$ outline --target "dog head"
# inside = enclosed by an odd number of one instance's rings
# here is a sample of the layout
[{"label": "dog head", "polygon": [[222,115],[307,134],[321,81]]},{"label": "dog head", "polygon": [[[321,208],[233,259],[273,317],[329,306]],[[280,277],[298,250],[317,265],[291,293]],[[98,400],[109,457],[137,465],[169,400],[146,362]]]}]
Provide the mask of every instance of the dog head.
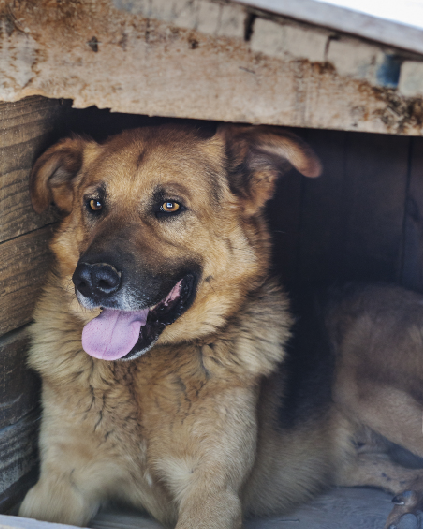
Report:
[{"label": "dog head", "polygon": [[196,339],[210,335],[238,310],[247,295],[264,281],[268,272],[269,238],[261,211],[273,192],[277,176],[293,165],[305,176],[315,177],[320,173],[320,165],[312,151],[298,137],[286,132],[280,133],[266,127],[223,125],[213,136],[201,134],[197,129],[182,126],[167,125],[127,131],[100,144],[90,139],[75,137],[62,140],[42,155],[35,164],[31,178],[31,190],[34,209],[40,212],[52,204],[64,218],[50,245],[56,257],[64,300],[83,325],[82,342],[84,349],[93,356],[109,360],[134,358],[148,351],[156,341],[165,343]]}]

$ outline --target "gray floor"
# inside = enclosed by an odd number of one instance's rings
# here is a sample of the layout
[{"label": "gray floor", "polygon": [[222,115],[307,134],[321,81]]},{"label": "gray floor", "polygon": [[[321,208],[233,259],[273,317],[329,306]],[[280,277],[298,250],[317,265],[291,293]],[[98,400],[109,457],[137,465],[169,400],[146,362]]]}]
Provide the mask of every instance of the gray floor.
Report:
[{"label": "gray floor", "polygon": [[[381,491],[363,488],[337,488],[303,506],[289,516],[247,520],[244,526],[245,529],[383,529],[388,515],[392,507],[391,496]],[[99,513],[91,523],[92,529],[162,529],[161,525],[153,520],[131,513],[111,511],[104,511]]]}]

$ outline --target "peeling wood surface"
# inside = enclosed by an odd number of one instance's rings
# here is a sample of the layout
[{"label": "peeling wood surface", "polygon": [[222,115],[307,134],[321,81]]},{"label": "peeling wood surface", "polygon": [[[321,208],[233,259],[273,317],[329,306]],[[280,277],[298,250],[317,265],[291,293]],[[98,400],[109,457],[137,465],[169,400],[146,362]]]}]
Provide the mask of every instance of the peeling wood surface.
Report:
[{"label": "peeling wood surface", "polygon": [[423,293],[423,182],[423,138],[413,138],[410,160],[409,182],[405,209],[404,228],[403,272],[402,277],[402,283],[406,287]]},{"label": "peeling wood surface", "polygon": [[34,473],[37,463],[37,445],[39,410],[36,410],[23,417],[16,423],[6,428],[0,429],[0,504],[4,509],[8,503],[11,507],[8,491],[13,490],[16,496],[18,493],[17,487],[23,487],[22,481],[28,478],[28,474]]},{"label": "peeling wood surface", "polygon": [[35,302],[41,291],[42,286],[46,280],[47,272],[51,261],[51,257],[47,247],[47,242],[52,232],[52,226],[47,226],[28,234],[5,242],[0,245],[0,336],[30,322],[32,318],[32,313]]},{"label": "peeling wood surface", "polygon": [[5,512],[22,499],[29,486],[35,482],[37,461],[37,437],[39,413],[39,395],[40,385],[38,376],[26,367],[26,356],[29,343],[28,329],[24,328],[10,333],[5,337],[0,339],[0,371],[1,375],[0,392],[0,512]]},{"label": "peeling wood surface", "polygon": [[386,137],[375,135],[356,135],[349,135],[348,147],[346,151],[344,174],[344,209],[342,217],[344,228],[342,245],[344,249],[343,266],[346,277],[361,280],[397,281],[400,277],[405,199],[406,197],[410,138]]},{"label": "peeling wood surface", "polygon": [[0,430],[14,424],[25,415],[33,411],[38,405],[38,398],[40,385],[38,377],[33,371],[28,369],[26,365],[26,359],[29,343],[28,329],[24,328],[10,333],[5,337],[0,339]]},{"label": "peeling wood surface", "polygon": [[[0,48],[0,100],[15,101],[29,95],[39,94],[52,98],[71,98],[79,109],[91,105],[122,112],[210,120],[235,121],[396,134],[421,134],[423,130],[423,102],[420,96],[406,98],[394,89],[372,85],[371,80],[342,75],[323,56],[320,62],[311,62],[301,50],[296,52],[292,35],[288,39],[290,55],[279,59],[269,47],[268,53],[259,50],[260,30],[249,43],[240,33],[248,21],[244,8],[230,4],[223,7],[232,9],[223,25],[222,7],[206,10],[202,2],[175,2],[171,4],[201,6],[190,19],[190,13],[168,10],[167,21],[144,17],[143,5],[150,5],[149,14],[159,16],[150,6],[168,5],[157,0],[150,2],[115,0],[86,0],[63,2],[47,0],[7,3],[3,2]],[[310,37],[309,51],[314,49],[314,39]],[[286,22],[291,31],[295,24]]]}]

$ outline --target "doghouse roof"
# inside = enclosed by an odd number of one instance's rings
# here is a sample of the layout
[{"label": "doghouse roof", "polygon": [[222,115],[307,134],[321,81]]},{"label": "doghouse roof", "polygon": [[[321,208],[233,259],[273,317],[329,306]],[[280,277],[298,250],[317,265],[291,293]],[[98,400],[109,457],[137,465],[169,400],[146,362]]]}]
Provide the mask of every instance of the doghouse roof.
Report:
[{"label": "doghouse roof", "polygon": [[23,1],[3,7],[1,22],[0,101],[15,101],[30,95],[72,99],[76,107],[96,106],[122,112],[207,120],[217,120],[397,134],[421,134],[423,130],[423,42],[420,30],[358,14],[346,16],[344,9],[307,0],[243,0],[236,2],[205,0],[83,0],[77,2]]}]

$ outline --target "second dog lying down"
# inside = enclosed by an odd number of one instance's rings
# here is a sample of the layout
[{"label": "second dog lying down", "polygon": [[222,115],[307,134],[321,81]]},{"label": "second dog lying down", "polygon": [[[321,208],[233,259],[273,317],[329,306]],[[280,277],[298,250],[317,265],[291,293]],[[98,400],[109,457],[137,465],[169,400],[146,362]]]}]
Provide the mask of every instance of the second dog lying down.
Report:
[{"label": "second dog lying down", "polygon": [[345,461],[337,484],[352,486],[365,485],[379,487],[397,494],[393,500],[396,504],[388,519],[386,527],[395,527],[405,513],[415,513],[423,507],[423,440],[422,423],[423,401],[423,296],[397,286],[380,284],[371,285],[349,284],[332,295],[326,308],[325,327],[334,361],[334,377],[332,385],[332,398],[335,405],[355,428],[352,437],[357,448],[349,462]]}]

